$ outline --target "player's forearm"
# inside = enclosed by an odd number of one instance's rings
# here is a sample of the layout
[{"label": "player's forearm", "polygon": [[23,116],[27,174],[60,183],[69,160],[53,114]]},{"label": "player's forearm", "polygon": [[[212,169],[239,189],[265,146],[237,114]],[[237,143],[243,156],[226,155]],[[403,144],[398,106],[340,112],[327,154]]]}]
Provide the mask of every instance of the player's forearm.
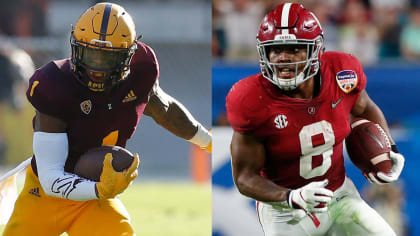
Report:
[{"label": "player's forearm", "polygon": [[287,193],[289,189],[281,187],[273,182],[258,175],[254,174],[252,175],[240,175],[236,178],[235,182],[238,189],[241,194],[259,201],[266,202],[282,202],[287,200]]},{"label": "player's forearm", "polygon": [[368,95],[366,91],[364,90],[363,89],[359,98],[352,109],[351,114],[352,116],[356,117],[360,117],[371,121],[380,125],[388,135],[390,139],[391,144],[395,144],[394,140],[393,140],[386,120],[381,110]]},{"label": "player's forearm", "polygon": [[175,135],[185,139],[203,148],[209,149],[211,141],[211,135],[191,114],[182,104],[172,97],[164,92],[160,87],[157,87],[152,94],[144,112],[144,114],[150,116],[160,125]]},{"label": "player's forearm", "polygon": [[64,172],[64,167],[68,152],[68,142],[66,133],[57,133],[35,132],[33,142],[34,155],[35,154],[39,180],[44,191],[47,195],[71,200],[82,201],[94,199],[98,199],[95,193],[95,182],[83,178],[74,174]]},{"label": "player's forearm", "polygon": [[395,142],[392,137],[387,122],[383,113],[379,107],[372,101],[372,102],[368,104],[364,112],[356,116],[359,117],[364,118],[380,125],[388,135],[390,139],[391,144],[395,144]]},{"label": "player's forearm", "polygon": [[179,102],[172,98],[169,104],[169,106],[166,112],[164,112],[157,116],[152,116],[157,123],[165,128],[175,135],[179,137],[183,138],[187,140],[191,139],[197,132],[199,123],[198,123],[187,109]]},{"label": "player's forearm", "polygon": [[169,130],[176,135],[183,138],[196,145],[204,149],[208,150],[209,145],[211,142],[211,135],[208,130],[197,121],[183,105],[174,99],[173,98],[173,102],[170,104],[167,115],[168,123],[167,121],[168,130]]}]

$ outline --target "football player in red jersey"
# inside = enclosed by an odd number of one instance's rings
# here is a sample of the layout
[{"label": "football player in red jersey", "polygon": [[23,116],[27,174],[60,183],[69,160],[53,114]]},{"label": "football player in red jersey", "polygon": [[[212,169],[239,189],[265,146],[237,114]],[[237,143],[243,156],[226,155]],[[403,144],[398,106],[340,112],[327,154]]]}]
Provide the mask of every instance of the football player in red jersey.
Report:
[{"label": "football player in red jersey", "polygon": [[[322,28],[315,15],[301,5],[292,3],[283,3],[268,13],[261,23],[257,37],[257,47],[260,55],[261,73],[242,79],[233,86],[226,99],[227,114],[234,131],[231,146],[233,176],[238,189],[242,194],[257,200],[258,217],[266,236],[295,235],[396,235],[384,219],[364,202],[350,179],[345,174],[343,155],[343,141],[350,131],[350,117],[362,117],[381,125],[391,138],[387,123],[380,109],[369,97],[365,90],[366,78],[359,62],[351,55],[339,52],[324,52]],[[370,182],[387,183],[397,180],[403,168],[404,158],[397,150],[393,140],[391,156],[393,165],[390,173],[364,173]]]},{"label": "football player in red jersey", "polygon": [[104,161],[104,166],[99,182],[90,181],[72,173],[76,162],[81,154],[92,148],[104,145],[116,145],[124,147],[127,141],[133,134],[143,113],[151,117],[159,124],[174,134],[210,151],[211,143],[211,135],[183,106],[159,87],[159,65],[153,50],[147,45],[137,40],[134,22],[129,14],[119,5],[110,3],[98,3],[81,15],[73,29],[71,36],[72,58],[53,61],[37,70],[30,80],[27,97],[35,109],[33,146],[34,156],[26,174],[25,186],[18,198],[12,215],[4,231],[4,235],[59,235],[65,231],[70,235],[134,235],[127,211],[116,196],[127,188],[137,175],[138,154],[127,171],[117,172],[111,166],[112,155],[107,154]]}]

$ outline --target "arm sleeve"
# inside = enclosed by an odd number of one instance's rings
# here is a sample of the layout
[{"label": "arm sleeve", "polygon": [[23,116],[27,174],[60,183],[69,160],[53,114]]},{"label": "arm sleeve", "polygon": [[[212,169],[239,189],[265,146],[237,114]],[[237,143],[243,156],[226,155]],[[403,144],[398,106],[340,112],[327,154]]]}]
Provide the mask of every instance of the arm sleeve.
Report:
[{"label": "arm sleeve", "polygon": [[50,196],[78,201],[82,201],[94,199],[98,199],[95,192],[95,186],[96,182],[88,180],[74,174],[65,172],[64,167],[68,153],[68,139],[66,133],[57,133],[35,132],[33,140],[33,148],[37,163],[38,174],[40,183],[45,193]]}]

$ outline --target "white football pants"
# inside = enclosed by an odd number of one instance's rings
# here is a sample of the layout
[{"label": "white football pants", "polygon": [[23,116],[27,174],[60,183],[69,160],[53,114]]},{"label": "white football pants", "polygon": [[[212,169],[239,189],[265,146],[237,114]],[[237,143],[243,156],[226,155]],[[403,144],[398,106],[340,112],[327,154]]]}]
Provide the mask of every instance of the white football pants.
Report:
[{"label": "white football pants", "polygon": [[359,194],[352,181],[347,176],[343,185],[334,192],[334,196],[328,207],[328,211],[323,213],[316,213],[312,218],[306,215],[303,210],[290,209],[289,207],[274,206],[261,202],[257,202],[257,208],[259,220],[262,226],[265,236],[325,236],[397,236],[385,220],[362,199]]}]

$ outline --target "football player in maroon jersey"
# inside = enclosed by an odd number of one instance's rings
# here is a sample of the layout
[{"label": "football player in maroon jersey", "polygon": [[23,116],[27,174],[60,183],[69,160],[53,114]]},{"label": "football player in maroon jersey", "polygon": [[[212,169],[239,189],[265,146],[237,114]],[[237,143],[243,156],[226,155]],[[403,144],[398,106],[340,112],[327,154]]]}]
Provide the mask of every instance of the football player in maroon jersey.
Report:
[{"label": "football player in maroon jersey", "polygon": [[211,135],[183,106],[159,87],[159,65],[153,50],[147,45],[137,40],[134,22],[130,15],[119,5],[110,3],[99,3],[89,9],[79,18],[71,34],[72,58],[53,61],[37,70],[30,80],[27,97],[35,109],[33,146],[34,156],[26,174],[25,186],[16,202],[14,211],[4,231],[4,235],[59,235],[65,231],[70,235],[134,235],[127,212],[116,195],[125,190],[136,176],[139,162],[137,154],[130,168],[122,172],[116,172],[111,165],[112,155],[106,155],[102,174],[99,182],[90,181],[72,173],[76,162],[81,154],[92,148],[104,145],[116,145],[124,147],[127,141],[133,134],[143,113],[151,117],[159,124],[174,134],[210,151],[211,143]]},{"label": "football player in maroon jersey", "polygon": [[[295,235],[396,235],[384,219],[364,202],[350,179],[345,174],[343,155],[343,141],[350,131],[350,117],[361,117],[372,121],[381,125],[390,137],[388,125],[380,109],[369,97],[365,90],[366,77],[360,64],[352,55],[339,52],[324,52],[322,28],[315,15],[301,5],[292,3],[283,3],[268,13],[261,23],[257,37],[257,47],[260,55],[261,73],[242,79],[233,86],[226,99],[227,114],[234,131],[231,146],[233,176],[240,193],[257,200],[258,217],[266,236]],[[403,168],[404,158],[397,150],[394,142],[391,137],[393,149],[390,155],[393,163],[390,173],[364,173],[369,181],[377,183],[389,183],[397,180]]]}]

